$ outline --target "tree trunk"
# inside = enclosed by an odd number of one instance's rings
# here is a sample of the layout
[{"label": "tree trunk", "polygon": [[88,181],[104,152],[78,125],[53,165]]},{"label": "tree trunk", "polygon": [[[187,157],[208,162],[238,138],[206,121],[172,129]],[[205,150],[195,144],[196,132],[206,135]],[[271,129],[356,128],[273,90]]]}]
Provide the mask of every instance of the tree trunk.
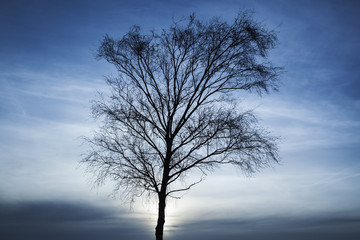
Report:
[{"label": "tree trunk", "polygon": [[[160,192],[158,192],[159,203],[158,210],[158,218],[157,225],[155,229],[155,232],[156,240],[163,240],[163,236],[165,220],[165,209],[166,205],[167,189],[167,184],[168,184],[170,168],[169,169],[172,152],[171,150],[172,148],[172,140],[169,136],[170,129],[168,127],[167,130],[167,136],[166,140],[167,146],[166,159],[165,157],[164,164],[163,173],[161,187]],[[171,123],[169,123],[170,127]]]},{"label": "tree trunk", "polygon": [[156,240],[163,240],[163,236],[165,220],[165,216],[166,198],[166,193],[161,193],[160,192],[159,197],[158,216],[157,225],[155,229]]}]

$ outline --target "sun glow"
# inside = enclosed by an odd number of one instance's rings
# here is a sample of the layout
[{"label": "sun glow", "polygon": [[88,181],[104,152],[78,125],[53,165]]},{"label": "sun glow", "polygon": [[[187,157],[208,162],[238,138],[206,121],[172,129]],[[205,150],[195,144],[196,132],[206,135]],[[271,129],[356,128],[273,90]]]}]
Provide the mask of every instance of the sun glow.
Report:
[{"label": "sun glow", "polygon": [[[177,200],[173,199],[168,199],[165,211],[166,217],[165,216],[164,236],[170,236],[176,229],[183,220],[181,216],[182,215],[179,208],[177,206]],[[137,208],[139,212],[143,213],[144,217],[145,215],[147,225],[153,230],[155,229],[157,223],[158,213],[158,205],[156,201],[154,200],[146,200],[139,204],[138,204]]]}]

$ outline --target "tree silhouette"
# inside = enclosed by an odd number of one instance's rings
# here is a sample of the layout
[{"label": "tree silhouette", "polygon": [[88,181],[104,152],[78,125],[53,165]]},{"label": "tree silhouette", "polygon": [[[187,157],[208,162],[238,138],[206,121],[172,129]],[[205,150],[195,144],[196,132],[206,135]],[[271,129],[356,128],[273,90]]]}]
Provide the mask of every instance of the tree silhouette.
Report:
[{"label": "tree silhouette", "polygon": [[155,236],[157,240],[163,239],[166,201],[167,197],[179,197],[179,193],[188,190],[203,179],[188,184],[184,179],[189,172],[199,171],[203,175],[222,164],[231,164],[247,173],[252,173],[258,169],[278,162],[276,138],[271,136],[258,125],[256,117],[249,111],[241,112],[230,95],[235,92],[254,92],[260,95],[277,89],[277,78],[280,68],[274,67],[266,61],[268,52],[277,44],[276,32],[267,30],[262,24],[253,20],[252,13],[240,12],[231,25],[217,18],[204,22],[191,15],[188,20],[176,22],[160,33],[143,34],[139,27],[135,26],[118,41],[106,35],[98,50],[98,58],[104,59],[116,67],[119,76],[105,79],[112,90],[111,98],[102,97],[93,104],[93,116],[102,120],[102,126],[93,138],[87,140],[93,148],[82,161],[95,173],[95,181],[100,184],[106,179],[112,179],[116,184],[116,190],[121,189],[132,198],[140,196],[145,192],[154,193],[158,198],[158,217]]}]

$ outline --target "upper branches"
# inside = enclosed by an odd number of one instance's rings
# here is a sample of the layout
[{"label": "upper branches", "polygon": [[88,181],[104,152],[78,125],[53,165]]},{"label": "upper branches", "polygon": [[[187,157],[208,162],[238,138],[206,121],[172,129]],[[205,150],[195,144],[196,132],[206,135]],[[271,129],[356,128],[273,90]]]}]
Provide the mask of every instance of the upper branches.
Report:
[{"label": "upper branches", "polygon": [[[112,95],[109,99],[97,101],[93,107],[94,116],[102,117],[105,123],[102,131],[90,141],[95,149],[84,161],[102,170],[101,179],[111,175],[122,184],[136,188],[142,188],[159,193],[163,186],[174,182],[191,169],[199,169],[203,172],[219,164],[230,163],[238,166],[248,173],[260,167],[278,161],[276,141],[258,126],[255,118],[250,112],[240,113],[230,104],[227,96],[236,90],[253,91],[260,94],[277,89],[277,79],[280,69],[271,65],[267,60],[268,51],[275,47],[277,41],[276,34],[253,20],[251,14],[241,12],[231,24],[214,18],[207,22],[202,22],[191,15],[187,23],[175,22],[168,28],[159,33],[143,34],[136,25],[125,36],[117,40],[106,35],[98,51],[98,57],[104,59],[115,66],[120,75],[116,78],[106,80],[112,89]],[[182,188],[170,190],[173,193],[191,188],[192,184]]]}]

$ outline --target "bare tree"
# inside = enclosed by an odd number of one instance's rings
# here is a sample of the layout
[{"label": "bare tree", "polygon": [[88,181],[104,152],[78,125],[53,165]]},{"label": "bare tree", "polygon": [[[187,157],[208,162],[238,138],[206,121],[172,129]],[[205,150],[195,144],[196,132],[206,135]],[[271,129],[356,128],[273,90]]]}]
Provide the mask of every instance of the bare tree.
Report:
[{"label": "bare tree", "polygon": [[93,150],[82,160],[96,173],[95,178],[98,183],[110,178],[117,184],[115,189],[122,189],[132,197],[139,196],[146,192],[155,194],[158,198],[158,217],[155,236],[157,240],[163,239],[166,201],[167,197],[179,197],[179,193],[188,190],[198,182],[186,183],[185,176],[191,171],[198,170],[202,175],[220,165],[231,164],[247,173],[251,173],[262,167],[278,162],[276,138],[272,137],[257,124],[257,119],[250,111],[240,112],[230,94],[237,91],[250,91],[260,95],[277,88],[277,77],[280,69],[266,62],[268,51],[276,45],[277,39],[275,32],[267,30],[263,25],[253,20],[252,14],[241,12],[230,25],[216,17],[206,22],[200,21],[193,15],[186,21],[174,22],[169,28],[159,33],[143,34],[137,26],[132,27],[130,31],[119,40],[106,36],[98,50],[98,57],[114,65],[118,73],[118,77],[106,79],[112,90],[111,97],[101,99],[95,102],[92,109],[94,117],[103,120],[102,128],[89,140]]}]

